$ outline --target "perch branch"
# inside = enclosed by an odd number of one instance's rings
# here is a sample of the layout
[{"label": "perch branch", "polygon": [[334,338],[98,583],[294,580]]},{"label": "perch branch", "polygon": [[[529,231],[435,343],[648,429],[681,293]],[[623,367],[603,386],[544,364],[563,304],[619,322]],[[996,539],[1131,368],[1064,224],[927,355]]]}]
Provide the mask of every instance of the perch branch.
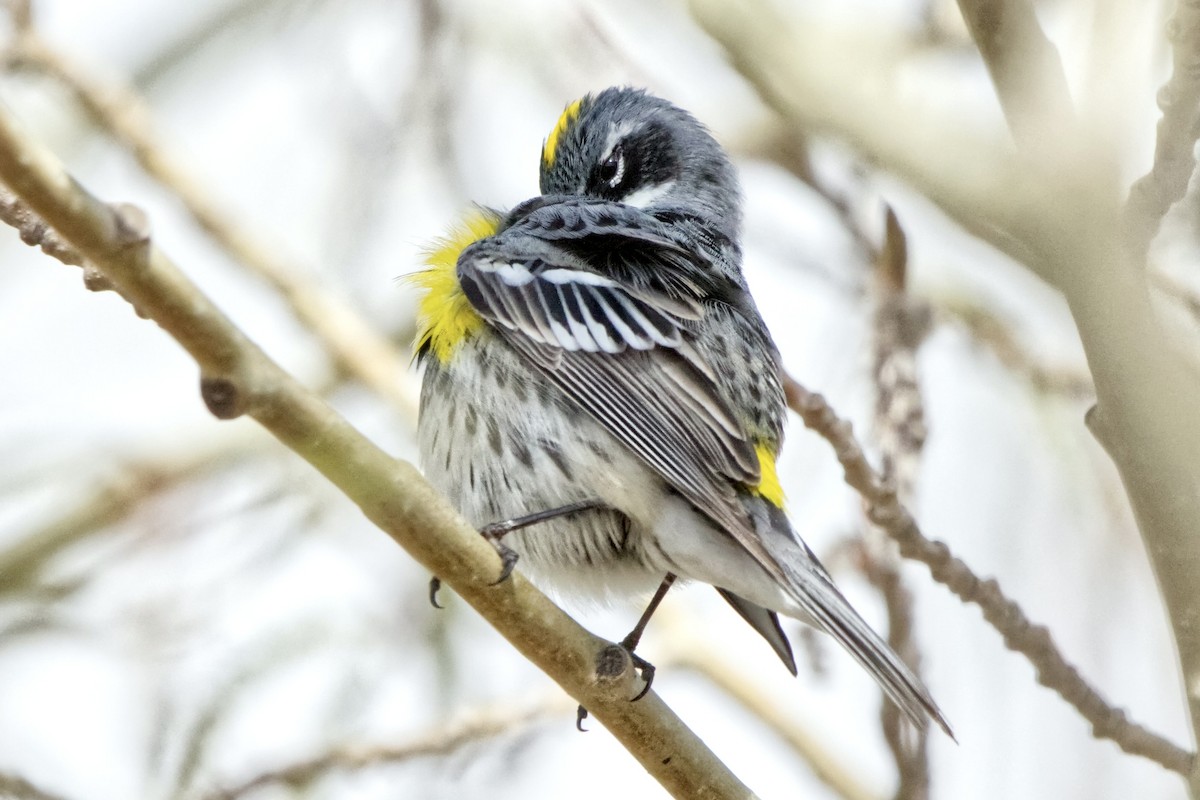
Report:
[{"label": "perch branch", "polygon": [[0,179],[110,280],[127,300],[171,335],[199,364],[201,395],[210,411],[221,420],[248,414],[330,480],[375,523],[432,573],[440,576],[522,653],[587,708],[673,796],[684,798],[746,798],[752,795],[652,691],[636,704],[628,701],[638,691],[628,653],[616,669],[599,675],[600,656],[612,656],[613,646],[582,628],[517,573],[500,585],[492,585],[501,568],[496,553],[408,463],[394,459],[365,438],[318,397],[305,389],[238,330],[150,239],[148,220],[135,207],[105,205],[69,176],[53,154],[24,134],[7,112],[0,110]]},{"label": "perch branch", "polygon": [[341,372],[354,377],[390,402],[412,420],[416,420],[416,391],[404,378],[401,369],[406,360],[389,341],[374,331],[357,312],[305,277],[306,271],[261,244],[252,234],[223,211],[182,164],[170,155],[156,135],[150,109],[132,88],[104,80],[53,49],[30,28],[19,34],[7,57],[11,65],[47,75],[69,89],[94,123],[129,150],[143,170],[178,197],[196,224],[236,261],[272,286],[281,295],[297,319],[316,335]]}]

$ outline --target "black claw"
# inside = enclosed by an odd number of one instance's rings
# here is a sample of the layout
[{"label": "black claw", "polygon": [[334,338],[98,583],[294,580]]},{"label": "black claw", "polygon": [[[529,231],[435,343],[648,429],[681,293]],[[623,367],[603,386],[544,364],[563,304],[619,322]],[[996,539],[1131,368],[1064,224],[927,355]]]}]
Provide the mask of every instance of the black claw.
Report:
[{"label": "black claw", "polygon": [[502,567],[500,576],[491,585],[499,585],[508,579],[511,575],[519,559],[519,554],[514,550],[497,539],[489,539],[502,561]]},{"label": "black claw", "polygon": [[636,702],[646,696],[650,690],[657,670],[653,664],[638,656],[631,651],[630,653],[636,670],[640,670],[644,685],[643,689],[629,702]]},{"label": "black claw", "polygon": [[579,732],[588,732],[583,726],[584,721],[588,716],[588,710],[582,705],[577,706],[577,714],[576,727]]},{"label": "black claw", "polygon": [[512,532],[540,523],[586,511],[604,507],[600,500],[594,499],[587,499],[562,506],[487,524],[478,530],[480,535],[492,544],[502,561],[502,568],[500,576],[492,585],[500,584],[509,578],[518,560],[518,554],[502,542],[503,537]]},{"label": "black claw", "polygon": [[434,608],[441,609],[444,607],[438,603],[437,595],[442,585],[441,579],[436,576],[432,576],[429,585],[429,601]]}]

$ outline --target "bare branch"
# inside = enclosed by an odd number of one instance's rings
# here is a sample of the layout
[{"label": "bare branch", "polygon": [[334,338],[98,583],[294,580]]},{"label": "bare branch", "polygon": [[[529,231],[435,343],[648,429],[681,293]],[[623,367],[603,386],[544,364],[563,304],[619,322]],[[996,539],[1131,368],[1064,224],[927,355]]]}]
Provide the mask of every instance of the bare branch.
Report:
[{"label": "bare branch", "polygon": [[707,679],[740,704],[752,715],[766,724],[790,746],[812,770],[815,776],[839,796],[848,800],[879,800],[880,795],[862,785],[854,769],[840,762],[825,747],[819,735],[799,725],[795,719],[787,714],[777,699],[752,680],[747,680],[744,674],[736,665],[730,664],[723,654],[702,646],[689,647],[678,650],[678,665],[693,670]]},{"label": "bare branch", "polygon": [[128,148],[144,171],[177,195],[197,225],[210,235],[231,257],[278,290],[297,318],[318,337],[340,370],[357,379],[402,410],[409,419],[416,420],[416,389],[405,381],[400,368],[406,360],[388,340],[374,331],[358,313],[306,278],[307,271],[287,261],[257,241],[254,235],[225,214],[192,174],[168,153],[156,136],[150,110],[132,88],[102,81],[93,71],[87,71],[50,47],[31,29],[20,36],[8,56],[12,65],[48,75],[70,89],[95,124]]},{"label": "bare branch", "polygon": [[49,152],[20,132],[7,112],[0,111],[0,179],[112,281],[129,301],[173,337],[196,360],[201,372],[201,395],[211,412],[221,420],[248,414],[335,484],[375,523],[423,565],[444,580],[530,660],[587,708],[671,794],[683,798],[746,798],[751,794],[652,691],[635,704],[628,701],[637,691],[631,662],[617,675],[597,675],[596,665],[612,646],[582,628],[517,573],[499,585],[492,584],[501,567],[495,552],[408,463],[389,457],[265,355],[151,242],[146,218],[129,207],[113,208],[87,193]]},{"label": "bare branch", "polygon": [[236,800],[267,786],[279,784],[303,791],[315,781],[337,771],[354,771],[375,766],[394,764],[422,757],[449,755],[470,744],[507,735],[554,716],[566,717],[575,710],[562,702],[548,701],[524,710],[510,707],[482,710],[472,714],[471,718],[425,733],[418,738],[403,744],[339,748],[308,760],[262,774],[211,796],[211,800]]},{"label": "bare branch", "polygon": [[1148,173],[1133,184],[1123,213],[1126,241],[1135,257],[1143,260],[1167,210],[1185,196],[1189,180],[1195,170],[1195,144],[1200,132],[1200,4],[1186,0],[1180,0],[1168,27],[1168,36],[1174,47],[1174,64],[1172,76],[1159,92],[1158,103],[1163,115],[1158,123],[1153,165]]},{"label": "bare branch", "polygon": [[118,466],[111,478],[104,480],[63,509],[55,520],[37,529],[0,553],[0,573],[5,579],[0,584],[0,597],[21,591],[35,583],[43,566],[56,554],[94,532],[123,520],[150,497],[160,494],[187,479],[194,479],[229,463],[234,458],[250,449],[245,432],[239,430],[216,436],[210,434],[202,444],[177,454],[158,454],[154,458],[132,459]]},{"label": "bare branch", "polygon": [[1007,648],[1025,656],[1036,669],[1039,682],[1060,695],[1090,723],[1096,738],[1110,739],[1129,754],[1144,756],[1173,771],[1188,775],[1195,756],[1129,719],[1124,711],[1109,705],[1061,654],[1046,627],[1033,624],[1016,603],[1004,595],[995,579],[981,580],[942,543],[926,539],[911,515],[898,500],[895,491],[869,464],[848,423],[838,417],[822,396],[809,392],[789,377],[785,385],[789,406],[801,417],[806,426],[830,442],[843,469],[845,481],[861,495],[868,518],[891,536],[904,556],[928,565],[932,576],[964,601],[979,606],[986,620],[1001,634]]},{"label": "bare branch", "polygon": [[1058,52],[1041,29],[1032,5],[1028,0],[958,0],[959,7],[992,79],[1014,139],[1023,151],[1041,156],[1047,154],[1047,145],[1060,140],[1076,140],[1077,125],[1072,102]]},{"label": "bare branch", "polygon": [[1007,369],[1024,378],[1038,392],[1061,395],[1068,399],[1083,400],[1095,399],[1095,390],[1091,378],[1085,369],[1045,363],[1029,351],[1025,344],[1020,341],[1010,324],[987,309],[975,304],[954,299],[938,300],[935,318],[939,323],[961,325],[973,337],[989,349]]},{"label": "bare branch", "polygon": [[0,795],[15,800],[64,800],[62,796],[44,791],[23,777],[10,773],[0,772]]},{"label": "bare branch", "polygon": [[[898,487],[897,494],[906,502],[912,501],[920,459],[926,436],[923,399],[917,377],[916,352],[929,328],[930,316],[929,307],[906,292],[908,268],[907,239],[892,208],[886,208],[884,242],[876,257],[876,304],[873,335],[873,380],[876,391],[874,431],[883,458],[882,480]],[[920,654],[913,636],[913,600],[902,580],[897,557],[883,532],[872,528],[864,539],[865,573],[882,594],[888,613],[888,644],[920,677]],[[899,783],[894,800],[927,800],[929,792],[928,730],[912,730],[904,724],[898,707],[885,699],[881,704],[880,718],[884,736],[897,766]]]},{"label": "bare branch", "polygon": [[[1088,194],[1063,197],[1085,215],[1060,220],[1058,227],[1028,244],[1045,252],[1045,264],[1068,300],[1096,385],[1098,403],[1088,415],[1088,427],[1117,465],[1168,608],[1179,655],[1193,735],[1200,735],[1200,632],[1195,624],[1200,608],[1195,582],[1200,570],[1200,488],[1195,471],[1195,453],[1200,451],[1200,431],[1193,414],[1200,401],[1200,382],[1166,338],[1151,303],[1144,267],[1146,251],[1164,212],[1183,195],[1194,166],[1193,152],[1200,115],[1200,7],[1186,1],[1179,5],[1175,22],[1176,72],[1168,89],[1151,182],[1134,191],[1124,211],[1110,208],[1103,176],[1115,160],[1110,153],[1087,156],[1088,138],[1079,136],[1067,98],[1039,93],[1028,84],[1066,84],[1057,61],[1046,58],[1024,65],[1030,77],[1019,84],[994,80],[1011,126],[1016,127],[1015,108],[1061,122],[1060,130],[1045,131],[1043,139],[1020,141],[1025,152],[1044,166],[1057,157],[1067,163],[1066,186]],[[1048,48],[1026,0],[1005,0],[1000,4],[959,3],[993,77],[1011,72],[999,60],[1010,57],[990,45],[979,21],[1000,5],[1009,15],[1024,17],[1024,38]],[[1200,800],[1200,759],[1192,758],[1186,772],[1192,798]]]},{"label": "bare branch", "polygon": [[[824,132],[854,147],[922,193],[966,229],[1018,260],[1066,295],[1095,381],[1098,401],[1090,426],[1118,467],[1170,613],[1193,730],[1200,730],[1200,605],[1194,582],[1200,571],[1200,490],[1195,473],[1195,453],[1200,452],[1200,430],[1194,412],[1200,405],[1200,382],[1172,350],[1151,307],[1143,268],[1127,259],[1119,228],[1118,177],[1113,153],[1090,153],[1071,137],[1045,143],[1038,159],[1019,158],[995,139],[965,131],[962,125],[924,109],[916,113],[897,98],[897,59],[887,49],[849,40],[846,31],[834,33],[809,19],[802,27],[765,2],[718,3],[713,0],[691,0],[697,19],[726,49],[732,63],[789,124]],[[1192,757],[1170,744],[1166,750],[1148,746],[1176,768],[1191,763]],[[1097,705],[1089,719],[1103,731],[1114,729]],[[1127,742],[1141,754],[1148,745],[1139,734]],[[1193,796],[1200,797],[1200,776],[1191,776]]]},{"label": "bare branch", "polygon": [[[856,149],[866,160],[898,176],[944,210],[957,224],[1028,266],[1054,286],[1063,280],[1045,261],[1041,245],[1067,226],[1075,226],[1079,219],[1092,219],[1088,210],[1068,201],[1079,196],[1073,182],[1049,180],[1017,157],[1006,142],[963,126],[957,121],[928,109],[915,113],[901,103],[893,87],[902,83],[895,42],[864,37],[808,19],[804,25],[782,17],[776,7],[762,0],[732,4],[709,0],[690,0],[696,19],[725,49],[732,66],[747,79],[771,109],[777,112],[793,135],[826,134]],[[1096,205],[1107,196],[1101,192],[1095,196]]]},{"label": "bare branch", "polygon": [[46,254],[67,265],[84,266],[85,262],[82,256],[59,236],[42,220],[14,195],[0,187],[0,220],[17,230],[23,243],[40,248]]}]

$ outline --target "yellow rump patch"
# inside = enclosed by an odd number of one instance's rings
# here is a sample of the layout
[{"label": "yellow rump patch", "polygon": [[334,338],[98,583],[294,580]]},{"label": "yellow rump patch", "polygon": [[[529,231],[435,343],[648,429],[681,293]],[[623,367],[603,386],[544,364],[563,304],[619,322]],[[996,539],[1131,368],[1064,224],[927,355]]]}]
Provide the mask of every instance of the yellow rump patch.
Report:
[{"label": "yellow rump patch", "polygon": [[760,471],[760,482],[755,486],[751,490],[778,508],[783,508],[785,500],[783,490],[778,478],[776,467],[775,455],[771,448],[765,443],[758,443],[755,448],[759,463]]},{"label": "yellow rump patch", "polygon": [[450,231],[448,235],[436,241],[431,249],[426,252],[425,263],[430,268],[405,277],[424,292],[418,307],[418,332],[414,348],[418,353],[428,348],[443,365],[449,361],[460,344],[483,325],[483,321],[471,305],[462,291],[457,275],[457,262],[462,251],[475,241],[493,235],[499,227],[500,218],[492,212],[477,208]]},{"label": "yellow rump patch", "polygon": [[560,138],[575,120],[578,116],[582,102],[582,98],[573,102],[566,107],[545,141],[542,155],[543,163],[547,168],[554,163]]}]

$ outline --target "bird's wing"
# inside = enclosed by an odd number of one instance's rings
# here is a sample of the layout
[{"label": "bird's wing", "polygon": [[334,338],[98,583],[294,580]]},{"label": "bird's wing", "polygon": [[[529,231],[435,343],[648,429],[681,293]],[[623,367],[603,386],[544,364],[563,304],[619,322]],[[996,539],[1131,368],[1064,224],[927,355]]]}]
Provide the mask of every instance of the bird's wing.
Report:
[{"label": "bird's wing", "polygon": [[494,237],[476,242],[459,256],[458,277],[465,295],[476,311],[532,365],[666,480],[669,485],[745,547],[774,577],[784,580],[778,564],[760,543],[737,495],[737,485],[756,486],[761,476],[755,445],[720,391],[714,368],[690,343],[689,329],[699,323],[713,297],[730,292],[720,274],[671,240],[662,222],[636,208],[598,201],[569,201],[538,207]]}]

